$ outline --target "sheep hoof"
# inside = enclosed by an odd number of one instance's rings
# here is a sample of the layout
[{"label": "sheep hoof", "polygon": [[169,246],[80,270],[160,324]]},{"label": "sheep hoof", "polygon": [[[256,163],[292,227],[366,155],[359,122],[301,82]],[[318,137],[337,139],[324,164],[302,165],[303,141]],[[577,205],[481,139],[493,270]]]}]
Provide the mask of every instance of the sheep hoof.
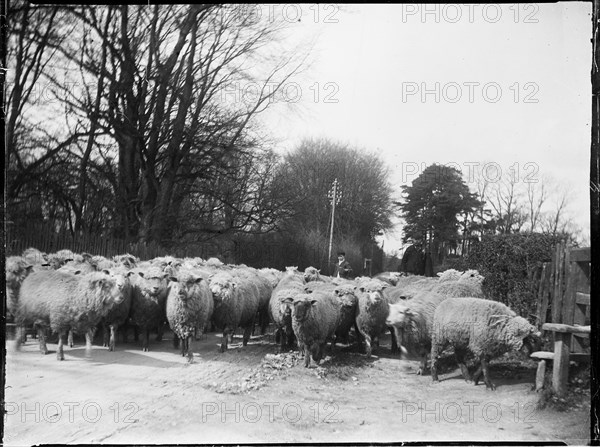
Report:
[{"label": "sheep hoof", "polygon": [[143,352],[148,352],[148,348],[146,347],[144,347],[143,350]]},{"label": "sheep hoof", "polygon": [[416,375],[423,375],[423,370],[424,369],[420,368],[416,371]]},{"label": "sheep hoof", "polygon": [[492,390],[490,391],[495,391],[496,389],[495,385],[491,384],[487,385],[486,384],[486,388]]}]

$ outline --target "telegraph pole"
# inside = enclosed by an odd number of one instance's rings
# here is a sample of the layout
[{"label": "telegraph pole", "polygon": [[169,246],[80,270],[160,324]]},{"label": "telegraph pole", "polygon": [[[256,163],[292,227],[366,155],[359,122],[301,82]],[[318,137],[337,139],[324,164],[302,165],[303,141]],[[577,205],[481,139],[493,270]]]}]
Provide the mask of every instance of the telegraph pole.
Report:
[{"label": "telegraph pole", "polygon": [[333,183],[331,188],[328,193],[328,197],[332,207],[331,223],[329,244],[328,259],[329,264],[331,267],[331,255],[332,249],[333,233],[335,213],[335,209],[336,205],[340,203],[342,195],[337,178],[336,178]]}]

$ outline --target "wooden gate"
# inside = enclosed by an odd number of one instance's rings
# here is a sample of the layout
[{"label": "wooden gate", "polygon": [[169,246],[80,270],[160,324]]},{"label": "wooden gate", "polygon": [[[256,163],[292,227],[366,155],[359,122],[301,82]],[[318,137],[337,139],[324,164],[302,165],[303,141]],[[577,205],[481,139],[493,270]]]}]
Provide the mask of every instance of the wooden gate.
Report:
[{"label": "wooden gate", "polygon": [[547,359],[553,361],[553,372],[552,387],[557,394],[564,394],[567,388],[569,361],[590,357],[589,335],[591,329],[590,322],[590,273],[591,251],[589,247],[583,248],[573,248],[568,246],[563,242],[556,246],[552,262],[544,264],[540,280],[537,311],[538,326],[544,331],[551,331],[554,336],[554,352],[537,352],[530,355],[534,358],[540,359],[536,381],[536,389],[542,389]]}]

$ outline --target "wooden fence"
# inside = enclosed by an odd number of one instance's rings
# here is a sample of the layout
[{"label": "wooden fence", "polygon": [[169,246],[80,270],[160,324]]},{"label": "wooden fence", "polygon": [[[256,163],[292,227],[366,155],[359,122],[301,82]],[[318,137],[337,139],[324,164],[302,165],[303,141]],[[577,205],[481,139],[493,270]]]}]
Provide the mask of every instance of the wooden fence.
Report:
[{"label": "wooden fence", "polygon": [[[556,245],[552,261],[543,264],[539,287],[537,310],[537,323],[540,329],[544,323],[555,323],[571,325],[590,325],[590,265],[591,255],[590,248],[574,248],[567,246],[564,242]],[[581,352],[584,348],[584,335],[576,337],[573,346],[574,352]]]},{"label": "wooden fence", "polygon": [[43,252],[50,253],[65,249],[69,249],[76,253],[86,252],[95,255],[101,255],[107,257],[125,253],[129,253],[143,260],[147,260],[160,256],[171,255],[181,257],[197,257],[208,258],[214,256],[223,256],[220,245],[214,243],[197,243],[171,248],[166,248],[154,243],[149,244],[143,243],[128,243],[127,241],[101,235],[89,234],[83,234],[74,236],[67,232],[58,233],[47,227],[43,227],[38,229],[20,232],[16,234],[7,233],[6,244],[6,256],[19,255],[26,249],[32,247],[36,248]]},{"label": "wooden fence", "polygon": [[533,353],[532,357],[540,360],[536,377],[536,390],[542,389],[544,384],[546,361],[553,361],[552,378],[552,388],[559,395],[564,395],[567,391],[567,386],[570,360],[578,360],[589,359],[591,352],[589,340],[591,330],[590,319],[590,286],[591,252],[590,248],[573,248],[561,243],[556,246],[552,261],[543,265],[539,288],[537,311],[538,325],[542,330],[553,334],[554,344],[552,352],[541,351]]}]

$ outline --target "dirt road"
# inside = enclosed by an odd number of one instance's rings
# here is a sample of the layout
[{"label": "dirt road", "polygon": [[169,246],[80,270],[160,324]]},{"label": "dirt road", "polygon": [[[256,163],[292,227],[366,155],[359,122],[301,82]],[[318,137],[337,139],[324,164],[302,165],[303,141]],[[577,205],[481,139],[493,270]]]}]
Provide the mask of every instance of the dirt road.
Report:
[{"label": "dirt road", "polygon": [[[419,363],[413,360],[399,360],[390,354],[389,339],[385,339],[370,361],[350,347],[341,347],[333,357],[327,357],[320,367],[305,369],[295,353],[279,354],[271,336],[253,337],[249,345],[243,348],[238,337],[227,353],[218,353],[219,337],[211,332],[195,343],[195,362],[189,366],[172,347],[169,333],[162,342],[151,343],[150,352],[144,352],[134,343],[118,345],[115,353],[96,345],[89,356],[82,345],[65,349],[65,361],[58,362],[53,352],[46,356],[39,355],[35,341],[30,341],[17,353],[9,342],[6,364],[6,388],[5,445],[27,445],[39,443],[249,443],[272,442],[379,442],[437,440],[480,441],[565,441],[571,444],[586,444],[589,438],[589,394],[582,396],[580,405],[565,412],[535,407],[540,395],[530,390],[535,376],[534,365],[500,362],[492,363],[492,379],[497,385],[496,391],[466,383],[455,368],[442,370],[439,383],[432,383],[430,376],[418,376],[414,373]],[[56,345],[49,344],[49,350],[56,351]]]}]

